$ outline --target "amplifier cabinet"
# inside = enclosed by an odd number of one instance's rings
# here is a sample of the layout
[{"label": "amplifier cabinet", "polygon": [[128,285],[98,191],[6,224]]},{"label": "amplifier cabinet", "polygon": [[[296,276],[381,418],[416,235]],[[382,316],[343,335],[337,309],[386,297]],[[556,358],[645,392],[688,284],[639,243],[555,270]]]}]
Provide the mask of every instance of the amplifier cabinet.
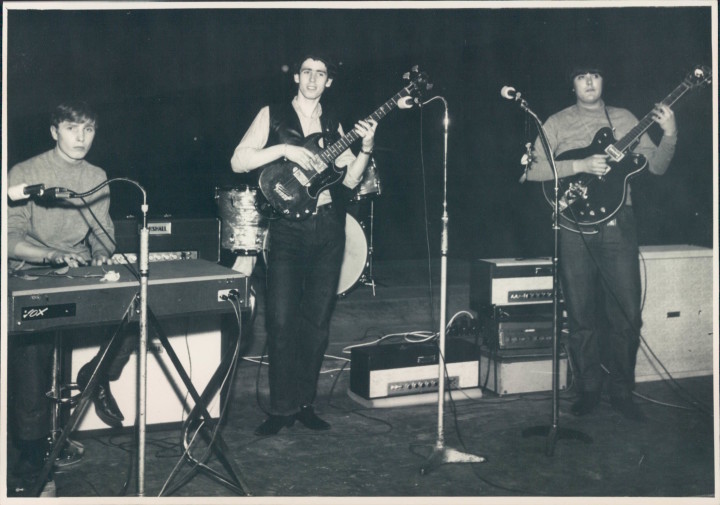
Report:
[{"label": "amplifier cabinet", "polygon": [[674,378],[680,378],[713,374],[713,344],[717,337],[713,337],[713,311],[718,309],[713,302],[713,251],[707,248],[687,245],[641,246],[641,273],[644,291],[644,302],[641,333],[643,338],[637,357],[636,378],[638,382],[663,379],[668,376],[647,349],[648,346]]},{"label": "amplifier cabinet", "polygon": [[[421,393],[436,392],[438,388],[438,367],[439,355],[436,343],[421,343],[415,344],[404,343],[357,347],[351,350],[350,390],[361,398],[372,399]],[[466,340],[453,339],[446,342],[445,362],[447,370],[446,387],[454,389],[477,388],[478,378],[479,348]]]},{"label": "amplifier cabinet", "polygon": [[[163,320],[161,324],[170,343],[197,390],[201,393],[220,364],[222,348],[221,320],[219,315],[198,317],[180,317]],[[146,424],[176,423],[184,420],[194,404],[164,348],[158,339],[152,338],[148,339]],[[112,392],[125,419],[123,423],[124,427],[134,426],[136,420],[138,389],[137,352],[133,352],[119,379],[109,383]],[[70,350],[70,373],[74,382],[80,368],[95,356],[102,342],[96,337],[82,333],[68,336],[64,342]],[[91,402],[76,427],[78,431],[105,429],[110,428],[98,418]],[[218,418],[221,394],[217,393],[207,404],[211,417]],[[137,333],[129,331],[125,338],[138,338]]]},{"label": "amplifier cabinet", "polygon": [[[535,350],[521,349],[491,351],[486,348],[481,348],[479,385],[500,395],[548,391],[552,390],[552,350],[540,349]],[[559,357],[559,369],[558,386],[561,391],[567,388],[567,356],[562,352]]]},{"label": "amplifier cabinet", "polygon": [[552,261],[548,258],[517,259],[513,258],[501,259],[476,259],[471,266],[470,291],[470,307],[480,313],[485,307],[494,306],[527,304],[552,302]]}]

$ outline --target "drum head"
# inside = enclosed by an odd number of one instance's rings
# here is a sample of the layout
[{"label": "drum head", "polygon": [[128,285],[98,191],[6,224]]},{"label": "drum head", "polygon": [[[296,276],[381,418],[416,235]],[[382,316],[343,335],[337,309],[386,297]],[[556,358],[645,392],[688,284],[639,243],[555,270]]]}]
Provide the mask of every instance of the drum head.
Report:
[{"label": "drum head", "polygon": [[364,231],[361,226],[355,218],[348,214],[346,217],[346,238],[343,261],[340,274],[337,293],[340,295],[352,288],[359,279],[365,268],[368,255],[368,246]]}]

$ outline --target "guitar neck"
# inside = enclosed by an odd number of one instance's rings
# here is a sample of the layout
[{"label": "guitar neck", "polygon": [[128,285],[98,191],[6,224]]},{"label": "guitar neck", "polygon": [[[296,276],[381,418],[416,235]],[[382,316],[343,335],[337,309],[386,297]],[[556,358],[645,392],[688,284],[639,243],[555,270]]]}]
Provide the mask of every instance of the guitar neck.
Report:
[{"label": "guitar neck", "polygon": [[[350,147],[350,145],[360,138],[360,135],[353,129],[331,145],[322,151],[318,156],[328,165],[329,165],[342,153]],[[394,109],[398,106],[399,100],[410,95],[411,90],[411,86],[404,88],[367,117],[366,121],[372,119],[378,122]]]},{"label": "guitar neck", "polygon": [[[628,133],[612,146],[620,152],[626,152],[650,127],[654,122],[652,110],[642,118],[636,126],[631,129]],[[668,96],[663,99],[661,103],[670,107],[678,101],[691,87],[691,86],[683,82],[671,92]]]}]

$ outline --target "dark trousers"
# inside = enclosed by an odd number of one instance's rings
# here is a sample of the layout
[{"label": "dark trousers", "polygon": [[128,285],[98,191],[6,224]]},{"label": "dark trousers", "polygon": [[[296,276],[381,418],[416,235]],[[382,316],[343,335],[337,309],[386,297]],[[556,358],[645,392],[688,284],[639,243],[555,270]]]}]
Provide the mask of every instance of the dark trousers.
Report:
[{"label": "dark trousers", "polygon": [[[26,336],[14,336],[9,339],[8,389],[11,399],[12,415],[8,414],[8,420],[12,421],[14,434],[18,440],[34,440],[49,435],[51,428],[51,401],[45,394],[52,389],[52,358],[54,346],[54,332],[41,332]],[[108,364],[106,374],[109,380],[117,380],[134,349],[134,340],[131,334],[121,335],[123,339],[115,355]],[[92,331],[103,331],[108,333],[108,339],[112,334],[109,329],[103,328]],[[92,360],[97,364],[98,355]]]},{"label": "dark trousers", "polygon": [[300,222],[293,222],[282,219],[270,223],[267,280],[267,320],[271,414],[288,415],[295,412],[304,404],[310,404],[314,401],[320,369],[329,340],[329,326],[332,313],[337,298],[336,294],[345,245],[345,222],[332,210],[321,210],[318,214]]},{"label": "dark trousers", "polygon": [[597,234],[584,236],[562,229],[560,235],[560,274],[568,316],[569,332],[569,348],[579,383],[579,391],[601,391],[604,375],[602,364],[610,371],[610,395],[618,397],[629,397],[634,387],[634,373],[641,323],[641,292],[636,225],[632,207],[625,206],[616,215],[615,219],[602,225]]}]

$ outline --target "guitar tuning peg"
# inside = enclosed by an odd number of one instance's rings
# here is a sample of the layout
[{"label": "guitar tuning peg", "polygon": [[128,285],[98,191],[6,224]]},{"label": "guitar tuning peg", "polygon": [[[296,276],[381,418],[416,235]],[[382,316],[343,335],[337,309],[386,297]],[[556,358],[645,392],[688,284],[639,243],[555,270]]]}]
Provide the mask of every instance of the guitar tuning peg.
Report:
[{"label": "guitar tuning peg", "polygon": [[405,80],[409,80],[410,78],[410,74],[411,73],[407,72],[403,74],[402,78]]},{"label": "guitar tuning peg", "polygon": [[418,65],[413,65],[415,66],[411,67],[411,71],[414,72],[418,72],[419,69]]}]

